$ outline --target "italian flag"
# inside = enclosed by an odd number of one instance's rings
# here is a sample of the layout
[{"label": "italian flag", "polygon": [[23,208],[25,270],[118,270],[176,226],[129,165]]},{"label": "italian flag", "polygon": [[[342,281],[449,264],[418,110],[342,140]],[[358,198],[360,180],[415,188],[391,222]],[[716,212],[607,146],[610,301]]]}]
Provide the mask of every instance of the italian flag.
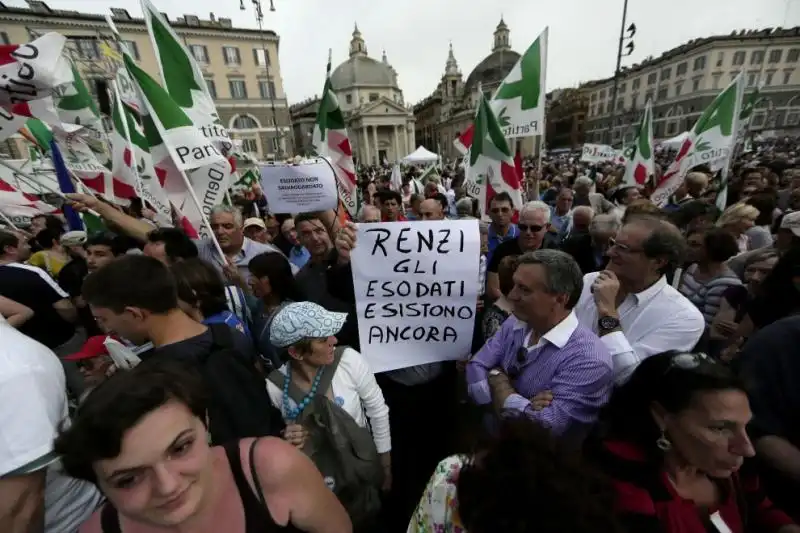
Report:
[{"label": "italian flag", "polygon": [[56,208],[46,203],[39,200],[35,195],[24,193],[19,191],[5,180],[0,179],[0,212],[9,217],[32,217],[38,214],[46,214],[55,212]]},{"label": "italian flag", "polygon": [[0,105],[9,105],[25,101],[40,99],[54,94],[58,87],[72,81],[70,65],[63,53],[67,40],[64,36],[54,32],[50,32],[26,44],[0,45]]},{"label": "italian flag", "polygon": [[357,182],[350,141],[348,137],[343,115],[336,96],[333,90],[330,79],[332,54],[329,50],[325,82],[313,132],[312,144],[317,155],[329,159],[335,172],[340,200],[345,207],[350,217],[355,218],[358,208],[356,194]]},{"label": "italian flag", "polygon": [[19,117],[24,121],[30,118],[36,118],[47,124],[60,127],[62,122],[58,114],[52,97],[48,96],[40,99],[20,102],[5,107],[5,111],[9,112]]},{"label": "italian flag", "polygon": [[[704,111],[681,146],[675,159],[668,169],[662,176],[650,199],[657,205],[664,205],[682,183],[687,172],[695,166],[702,164],[712,164],[724,157],[723,172],[723,180],[726,179],[729,159],[739,130],[739,123],[744,90],[744,79],[741,72],[714,100]],[[723,189],[727,186],[724,180]]]},{"label": "italian flag", "polygon": [[635,140],[632,146],[628,148],[625,157],[627,161],[623,183],[624,186],[644,186],[650,178],[655,176],[655,169],[653,148],[654,144],[653,137],[652,110],[652,102],[648,99],[641,122],[638,128]]},{"label": "italian flag", "polygon": [[480,200],[480,209],[482,214],[488,214],[488,206],[495,194],[502,192],[510,193],[515,210],[521,209],[523,202],[519,175],[515,167],[514,157],[509,147],[503,132],[491,107],[485,96],[481,96],[473,124],[474,132],[473,140],[470,150],[467,171],[468,180],[473,180],[481,187]]}]

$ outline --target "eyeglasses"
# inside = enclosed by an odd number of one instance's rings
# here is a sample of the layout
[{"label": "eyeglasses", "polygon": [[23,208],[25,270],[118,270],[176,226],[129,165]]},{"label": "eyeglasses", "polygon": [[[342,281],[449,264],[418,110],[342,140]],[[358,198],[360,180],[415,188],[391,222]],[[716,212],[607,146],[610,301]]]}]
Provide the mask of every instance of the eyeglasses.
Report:
[{"label": "eyeglasses", "polygon": [[521,347],[517,350],[515,359],[516,365],[509,368],[508,373],[509,378],[513,380],[517,378],[520,374],[523,366],[526,361],[527,356],[528,352],[525,347]]},{"label": "eyeglasses", "polygon": [[643,248],[634,248],[624,243],[620,243],[615,239],[611,237],[608,241],[608,245],[609,249],[615,247],[620,251],[624,253],[634,254],[635,253],[639,253],[643,252]]},{"label": "eyeglasses", "polygon": [[519,223],[517,225],[520,231],[525,232],[537,233],[543,230],[547,226],[543,225],[531,225]]}]

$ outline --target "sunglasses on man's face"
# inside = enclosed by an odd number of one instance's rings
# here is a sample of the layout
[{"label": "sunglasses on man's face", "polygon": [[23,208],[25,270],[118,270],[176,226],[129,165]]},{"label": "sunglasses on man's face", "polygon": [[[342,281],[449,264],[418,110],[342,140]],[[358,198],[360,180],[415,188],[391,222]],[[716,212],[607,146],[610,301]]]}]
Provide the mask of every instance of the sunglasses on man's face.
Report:
[{"label": "sunglasses on man's face", "polygon": [[517,225],[520,231],[525,232],[537,233],[543,230],[547,226],[543,225],[531,225],[519,223]]}]

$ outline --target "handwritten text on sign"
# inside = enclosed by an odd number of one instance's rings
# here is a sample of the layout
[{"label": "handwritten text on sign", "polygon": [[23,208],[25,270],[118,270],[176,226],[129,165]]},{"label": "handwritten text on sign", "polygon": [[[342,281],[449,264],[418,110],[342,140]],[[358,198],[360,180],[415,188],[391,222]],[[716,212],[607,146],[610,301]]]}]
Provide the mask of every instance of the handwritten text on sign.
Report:
[{"label": "handwritten text on sign", "polygon": [[359,225],[357,246],[351,255],[361,348],[375,373],[435,362],[462,358],[469,353],[475,318],[475,306],[478,295],[478,274],[480,251],[478,220],[455,221],[397,222]]}]

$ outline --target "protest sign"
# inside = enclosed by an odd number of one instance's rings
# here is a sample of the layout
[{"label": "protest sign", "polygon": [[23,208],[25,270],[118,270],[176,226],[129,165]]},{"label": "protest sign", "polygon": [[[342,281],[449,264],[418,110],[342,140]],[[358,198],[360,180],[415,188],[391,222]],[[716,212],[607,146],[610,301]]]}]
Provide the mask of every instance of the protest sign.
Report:
[{"label": "protest sign", "polygon": [[582,150],[581,161],[591,163],[613,162],[619,164],[623,164],[626,162],[623,150],[617,150],[608,145],[586,143],[583,145]]},{"label": "protest sign", "polygon": [[360,224],[358,230],[358,243],[351,255],[361,349],[374,373],[447,360],[461,359],[468,355],[471,347],[479,280],[480,239],[477,220],[399,222]]},{"label": "protest sign", "polygon": [[303,213],[336,209],[338,202],[338,195],[335,175],[330,165],[321,159],[290,165],[284,164],[266,165],[261,168],[261,187],[269,202],[270,211],[277,213]]}]

